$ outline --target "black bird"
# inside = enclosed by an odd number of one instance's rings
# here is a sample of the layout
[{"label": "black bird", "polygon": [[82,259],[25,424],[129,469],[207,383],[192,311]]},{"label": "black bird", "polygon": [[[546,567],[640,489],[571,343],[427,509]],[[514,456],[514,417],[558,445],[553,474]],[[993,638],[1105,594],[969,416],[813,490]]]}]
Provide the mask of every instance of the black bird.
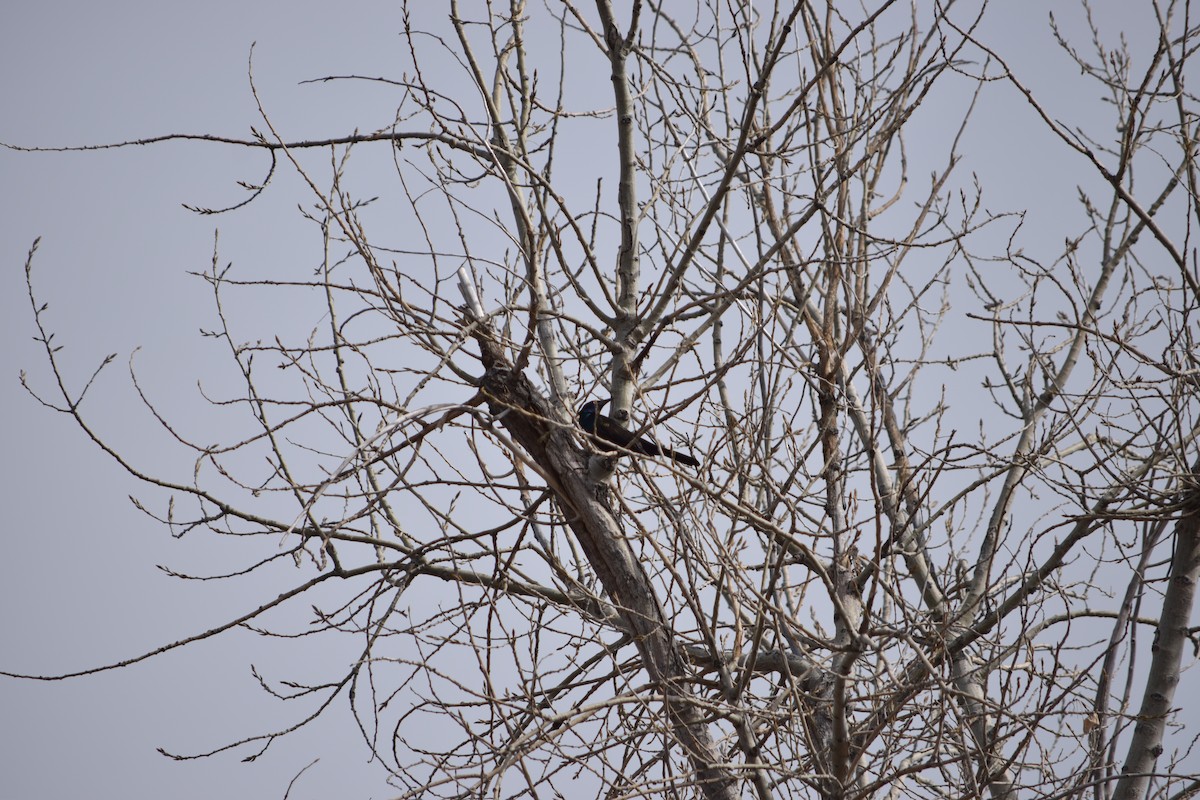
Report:
[{"label": "black bird", "polygon": [[578,425],[586,432],[593,435],[595,442],[599,448],[611,453],[615,449],[603,446],[606,442],[614,444],[622,448],[647,455],[660,455],[693,467],[700,467],[700,462],[689,454],[666,448],[649,439],[639,437],[612,418],[599,412],[609,400],[590,400],[578,410]]}]

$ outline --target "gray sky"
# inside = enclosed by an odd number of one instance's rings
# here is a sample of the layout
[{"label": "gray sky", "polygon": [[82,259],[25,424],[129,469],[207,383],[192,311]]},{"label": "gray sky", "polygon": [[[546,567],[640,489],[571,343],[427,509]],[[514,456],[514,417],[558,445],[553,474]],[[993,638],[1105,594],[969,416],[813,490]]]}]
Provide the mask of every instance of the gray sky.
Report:
[{"label": "gray sky", "polygon": [[[153,567],[158,563],[198,572],[234,567],[236,557],[193,538],[175,541],[128,502],[140,487],[83,437],[70,421],[39,407],[18,385],[18,370],[28,370],[33,387],[49,388],[20,268],[34,237],[42,237],[34,278],[58,337],[66,372],[81,381],[110,352],[118,355],[93,390],[91,413],[104,435],[126,444],[137,465],[187,478],[190,472],[129,391],[128,364],[132,351],[150,396],[189,417],[198,439],[217,439],[204,423],[218,420],[198,395],[196,381],[215,388],[231,378],[227,365],[197,331],[214,325],[211,297],[204,283],[186,273],[207,269],[218,226],[223,260],[235,260],[257,274],[311,269],[319,258],[319,243],[295,209],[310,196],[285,169],[271,190],[245,210],[217,217],[196,216],[180,204],[220,207],[245,199],[235,182],[261,180],[267,160],[227,146],[173,143],[131,150],[62,154],[0,153],[4,191],[0,216],[0,336],[0,401],[4,410],[6,545],[0,572],[0,668],[31,673],[74,671],[133,656],[225,619],[273,595],[254,579],[221,588],[176,581]],[[60,2],[10,4],[0,17],[0,141],[46,146],[104,143],[174,132],[244,135],[260,121],[247,85],[247,58],[253,41],[258,90],[285,139],[333,136],[385,125],[395,102],[385,89],[346,83],[300,85],[300,81],[330,74],[399,75],[404,68],[397,3],[243,3],[215,0],[206,3]],[[381,770],[371,765],[347,711],[340,706],[321,724],[280,741],[255,763],[240,762],[247,751],[179,764],[154,751],[199,752],[288,723],[294,712],[263,696],[249,670],[252,663],[273,675],[310,665],[313,679],[337,667],[342,653],[313,643],[280,651],[243,632],[132,667],[63,683],[0,682],[0,798],[281,796],[290,777],[319,756],[294,796],[386,797]],[[1027,224],[1031,243],[1062,244],[1054,210],[1075,201],[1071,182],[1040,180],[1064,167],[1061,147],[1046,159],[1039,150],[1050,140],[1029,123],[1026,106],[1011,92],[994,92],[977,114],[966,150],[1020,148],[1027,154],[983,177],[995,208],[1033,208]],[[1055,108],[1087,120],[1107,112],[1091,94],[1078,94],[1078,75],[1050,45],[1044,9],[1060,8],[1064,22],[1079,21],[1074,3],[1003,3],[988,31]],[[283,323],[274,307],[257,319],[266,330]],[[919,123],[936,132],[936,104]],[[1126,24],[1135,39],[1144,20]]]},{"label": "gray sky", "polygon": [[[231,376],[198,329],[213,326],[211,295],[203,282],[185,273],[207,268],[218,225],[227,257],[257,268],[309,266],[316,257],[311,229],[299,223],[295,202],[305,196],[292,184],[239,218],[197,216],[180,205],[223,206],[245,199],[235,182],[262,180],[268,163],[232,148],[168,145],[131,151],[57,155],[0,153],[4,191],[0,228],[3,264],[0,392],[6,419],[4,505],[12,510],[0,580],[2,668],[32,672],[68,672],[128,657],[201,630],[268,598],[273,587],[233,582],[221,589],[174,580],[153,567],[156,563],[198,571],[232,566],[232,556],[207,548],[199,538],[174,541],[127,500],[140,489],[63,418],[38,407],[18,386],[18,370],[28,369],[32,384],[48,388],[23,281],[24,254],[36,236],[43,237],[35,276],[72,375],[89,374],[107,353],[120,354],[97,385],[91,411],[104,433],[129,444],[139,465],[189,474],[128,389],[128,359],[133,348],[151,394],[173,408],[206,414],[195,385],[199,377],[216,386]],[[338,134],[387,122],[393,111],[388,96],[347,85],[298,86],[300,80],[338,72],[397,73],[401,69],[398,4],[386,2],[333,7],[326,3],[47,2],[9,5],[0,24],[0,141],[23,144],[58,145],[108,142],[170,132],[203,132],[245,136],[259,120],[247,86],[247,57],[256,41],[256,77],[278,120],[294,136]],[[62,683],[0,682],[0,798],[282,796],[290,777],[318,756],[296,796],[384,797],[386,790],[344,708],[336,709],[329,724],[275,744],[257,763],[241,763],[246,751],[185,763],[172,762],[155,751],[197,752],[289,722],[294,712],[263,696],[249,670],[252,663],[272,674],[291,668],[254,636],[238,634],[125,670]],[[320,647],[308,647],[312,678],[330,665]]]}]

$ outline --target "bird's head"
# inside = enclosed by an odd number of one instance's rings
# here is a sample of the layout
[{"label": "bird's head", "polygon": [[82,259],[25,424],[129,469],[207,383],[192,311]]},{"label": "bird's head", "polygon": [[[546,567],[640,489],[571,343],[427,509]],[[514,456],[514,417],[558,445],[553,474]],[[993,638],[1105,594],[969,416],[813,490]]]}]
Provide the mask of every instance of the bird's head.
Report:
[{"label": "bird's head", "polygon": [[596,419],[604,405],[608,403],[608,399],[601,400],[590,400],[582,405],[578,412],[578,419],[580,427],[589,432],[594,432]]}]

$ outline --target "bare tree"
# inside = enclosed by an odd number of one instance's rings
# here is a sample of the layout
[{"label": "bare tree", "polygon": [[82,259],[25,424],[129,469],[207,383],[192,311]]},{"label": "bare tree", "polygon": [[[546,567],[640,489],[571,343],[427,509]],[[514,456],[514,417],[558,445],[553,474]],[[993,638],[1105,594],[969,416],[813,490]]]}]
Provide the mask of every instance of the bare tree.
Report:
[{"label": "bare tree", "polygon": [[[1186,0],[1142,2],[1159,33],[1144,52],[1097,24],[1082,39],[1051,29],[1113,115],[1104,131],[1065,123],[979,31],[995,9],[958,3],[768,4],[549,3],[536,9],[516,0],[506,6],[451,3],[444,29],[405,29],[410,71],[381,81],[401,96],[392,127],[323,141],[290,141],[268,116],[253,140],[177,136],[260,150],[308,182],[326,247],[318,276],[266,284],[270,293],[320,298],[324,312],[306,337],[244,343],[223,299],[263,284],[225,268],[215,247],[209,274],[223,342],[244,381],[230,405],[257,426],[251,436],[210,446],[190,443],[164,408],[152,412],[195,456],[194,481],[140,472],[91,428],[84,393],[67,390],[29,262],[31,304],[57,385],[37,393],[151,489],[145,508],[171,529],[262,540],[249,572],[294,558],[292,590],[178,646],[245,625],[321,590],[311,632],[340,632],[359,649],[351,669],[316,686],[264,675],[263,688],[303,707],[294,726],[228,744],[257,749],[348,701],[371,753],[391,771],[400,796],[996,797],[1186,798],[1200,787],[1185,761],[1200,729],[1173,692],[1200,642],[1191,613],[1200,563],[1200,363],[1197,359],[1198,102],[1185,83],[1200,36]],[[1021,159],[1024,153],[966,149],[973,108],[999,92],[1015,93],[1078,171],[1044,178],[1078,182],[1080,205],[1057,218],[1059,252],[1024,250],[1020,210],[988,211],[972,160]],[[575,410],[585,397],[610,397],[613,421],[698,457],[702,467],[601,448],[577,428]],[[403,218],[379,214],[353,190],[350,155],[389,147]]]}]

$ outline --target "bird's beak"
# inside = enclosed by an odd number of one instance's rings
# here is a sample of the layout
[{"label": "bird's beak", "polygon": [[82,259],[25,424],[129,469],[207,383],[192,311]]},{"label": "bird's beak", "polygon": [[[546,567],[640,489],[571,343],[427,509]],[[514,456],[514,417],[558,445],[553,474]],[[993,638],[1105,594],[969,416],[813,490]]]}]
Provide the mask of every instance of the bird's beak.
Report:
[{"label": "bird's beak", "polygon": [[610,398],[608,399],[604,399],[596,401],[596,409],[598,413],[604,406],[610,402]]}]

